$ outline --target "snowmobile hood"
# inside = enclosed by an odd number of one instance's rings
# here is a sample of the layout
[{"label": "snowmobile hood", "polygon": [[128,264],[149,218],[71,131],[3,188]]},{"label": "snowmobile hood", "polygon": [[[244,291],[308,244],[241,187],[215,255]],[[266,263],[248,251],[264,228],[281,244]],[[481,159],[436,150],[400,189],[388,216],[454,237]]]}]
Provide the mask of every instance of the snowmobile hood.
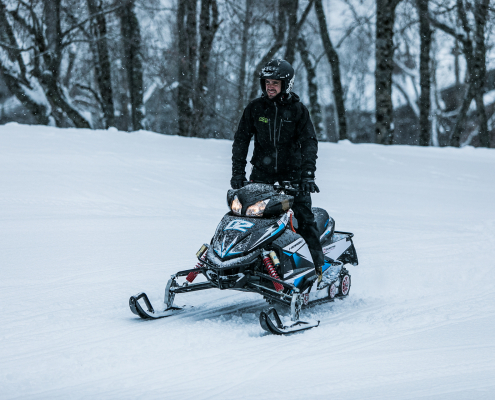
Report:
[{"label": "snowmobile hood", "polygon": [[274,218],[268,218],[240,217],[229,214],[225,215],[216,230],[212,243],[213,250],[220,259],[225,260],[243,256],[253,251],[274,240],[282,234],[287,225],[289,217],[288,213],[284,214],[280,219]]}]

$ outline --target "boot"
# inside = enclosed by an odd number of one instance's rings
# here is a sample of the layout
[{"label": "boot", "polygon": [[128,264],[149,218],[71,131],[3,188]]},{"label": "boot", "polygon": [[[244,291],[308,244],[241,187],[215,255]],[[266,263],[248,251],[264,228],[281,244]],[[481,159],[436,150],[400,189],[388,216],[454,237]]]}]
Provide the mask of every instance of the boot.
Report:
[{"label": "boot", "polygon": [[319,285],[322,279],[322,266],[319,266],[315,267],[315,272],[317,276],[318,282],[317,281],[318,285]]}]

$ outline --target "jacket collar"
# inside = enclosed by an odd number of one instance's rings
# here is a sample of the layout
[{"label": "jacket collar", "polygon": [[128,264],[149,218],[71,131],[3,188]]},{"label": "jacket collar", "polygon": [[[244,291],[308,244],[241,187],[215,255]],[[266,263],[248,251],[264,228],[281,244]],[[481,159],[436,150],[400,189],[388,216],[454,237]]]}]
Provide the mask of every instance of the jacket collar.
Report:
[{"label": "jacket collar", "polygon": [[287,94],[280,93],[275,97],[271,100],[264,92],[261,96],[262,100],[263,99],[270,104],[275,103],[279,104],[280,105],[286,105],[300,101],[299,100],[299,96],[292,92],[287,95]]}]

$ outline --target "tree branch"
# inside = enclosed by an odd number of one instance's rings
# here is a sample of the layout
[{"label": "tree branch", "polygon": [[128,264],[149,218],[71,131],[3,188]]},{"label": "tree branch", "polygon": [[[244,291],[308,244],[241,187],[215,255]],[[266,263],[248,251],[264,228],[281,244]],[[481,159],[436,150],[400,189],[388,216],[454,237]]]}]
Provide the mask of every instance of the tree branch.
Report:
[{"label": "tree branch", "polygon": [[429,13],[428,18],[429,20],[432,25],[439,29],[455,38],[464,44],[466,43],[467,39],[466,37],[460,34],[456,33],[455,29],[437,20],[430,14]]},{"label": "tree branch", "polygon": [[73,31],[80,28],[82,26],[89,22],[96,17],[96,16],[109,14],[122,8],[123,6],[124,5],[120,5],[113,8],[96,13],[91,15],[87,18],[81,22],[70,28],[64,32],[62,33],[61,38],[63,38]]},{"label": "tree branch", "polygon": [[[297,33],[299,32],[303,25],[309,13],[314,2],[314,0],[310,0],[303,13],[300,20],[297,25],[296,32]],[[296,36],[298,36],[297,34]]]}]

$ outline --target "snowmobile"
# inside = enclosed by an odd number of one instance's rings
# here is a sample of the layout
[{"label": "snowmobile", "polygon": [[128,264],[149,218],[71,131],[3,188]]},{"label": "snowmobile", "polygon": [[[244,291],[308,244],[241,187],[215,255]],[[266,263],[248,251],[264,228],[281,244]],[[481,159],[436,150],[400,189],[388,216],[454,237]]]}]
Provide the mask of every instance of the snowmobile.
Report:
[{"label": "snowmobile", "polygon": [[[260,326],[269,333],[281,335],[312,328],[319,325],[319,320],[300,321],[301,308],[348,296],[351,284],[351,277],[345,264],[358,265],[358,260],[351,233],[335,231],[335,222],[323,208],[312,207],[325,258],[322,281],[318,282],[312,258],[306,242],[297,232],[297,221],[291,209],[295,195],[299,190],[298,185],[288,181],[275,184],[250,183],[238,190],[228,190],[227,201],[230,211],[222,218],[210,243],[202,245],[197,254],[198,262],[195,268],[181,271],[171,276],[166,286],[163,309],[155,310],[144,292],[130,297],[129,305],[132,312],[144,319],[154,319],[168,317],[184,311],[187,307],[179,307],[174,304],[175,295],[207,289],[233,290],[258,293],[271,305],[280,304],[290,307],[291,322],[284,324],[274,306],[260,313]],[[200,282],[195,281],[198,275],[203,276]]]}]

